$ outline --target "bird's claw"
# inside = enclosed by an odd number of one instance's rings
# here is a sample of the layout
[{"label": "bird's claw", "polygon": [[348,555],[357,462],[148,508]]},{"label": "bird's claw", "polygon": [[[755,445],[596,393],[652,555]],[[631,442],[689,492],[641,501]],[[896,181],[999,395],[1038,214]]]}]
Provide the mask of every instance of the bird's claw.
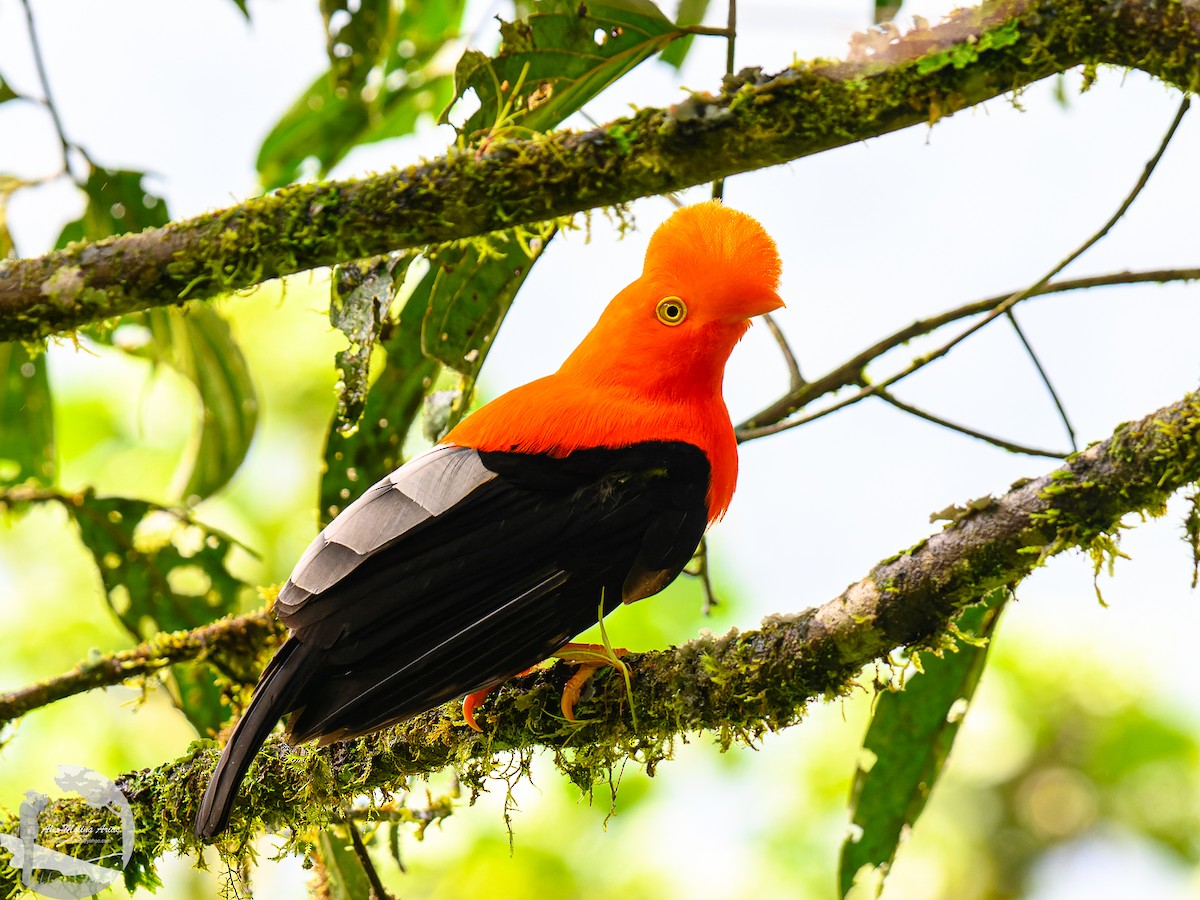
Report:
[{"label": "bird's claw", "polygon": [[[631,676],[631,668],[619,658],[628,652],[625,648],[609,648],[602,644],[579,644],[569,643],[555,653],[554,657],[579,666],[563,688],[560,706],[564,718],[571,724],[578,723],[573,711],[584,688],[594,673],[603,667],[610,666],[620,669],[626,680]],[[493,685],[467,695],[463,698],[462,713],[466,724],[476,732],[482,733],[483,729],[477,722],[475,712],[487,697],[499,685]],[[527,669],[513,677],[530,673],[534,669]]]},{"label": "bird's claw", "polygon": [[571,724],[576,724],[577,720],[574,714],[574,708],[585,686],[595,672],[606,666],[618,668],[627,680],[631,674],[631,668],[619,658],[628,652],[625,648],[612,648],[596,644],[568,644],[559,650],[555,655],[558,659],[577,664],[579,667],[563,688],[560,706],[564,718]]}]

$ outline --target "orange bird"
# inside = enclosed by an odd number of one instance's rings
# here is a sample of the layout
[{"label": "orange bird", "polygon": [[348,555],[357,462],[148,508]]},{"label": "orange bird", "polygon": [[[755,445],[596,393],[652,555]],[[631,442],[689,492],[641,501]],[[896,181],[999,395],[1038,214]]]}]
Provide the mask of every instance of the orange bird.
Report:
[{"label": "orange bird", "polygon": [[557,372],[506,393],[466,418],[432,449],[412,459],[366,491],[316,537],[279,593],[274,612],[292,632],[263,672],[249,705],[225,748],[198,811],[195,834],[208,841],[225,829],[237,790],[258,748],[279,719],[287,713],[290,740],[342,741],[401,721],[455,698],[487,690],[559,651],[570,639],[618,606],[656,594],[674,580],[691,558],[707,527],[723,515],[733,495],[737,472],[736,441],[721,391],[726,361],[753,317],[779,308],[780,261],[774,242],[754,218],[711,201],[678,210],[653,234],[641,275],[612,300],[597,323]]}]

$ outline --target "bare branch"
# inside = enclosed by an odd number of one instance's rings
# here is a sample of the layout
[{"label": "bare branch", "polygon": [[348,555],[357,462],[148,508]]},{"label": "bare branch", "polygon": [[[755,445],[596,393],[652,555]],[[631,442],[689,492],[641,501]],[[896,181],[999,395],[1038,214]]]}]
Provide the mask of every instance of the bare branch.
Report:
[{"label": "bare branch", "polygon": [[762,318],[775,339],[784,358],[789,374],[789,393],[794,394],[804,388],[806,383],[802,376],[798,362],[794,353],[782,330],[771,314],[763,314]]},{"label": "bare branch", "polygon": [[950,421],[903,402],[886,390],[880,390],[875,394],[881,399],[893,406],[914,416],[973,438],[978,439],[1014,453],[1051,458],[1061,459],[1067,456],[1066,452],[1049,451],[1030,447],[1006,440]]},{"label": "bare branch", "polygon": [[70,160],[70,152],[72,145],[66,136],[63,124],[52,94],[31,5],[30,0],[22,0],[31,49],[43,96],[42,102],[50,116],[60,144],[63,158],[63,171],[71,175]]},{"label": "bare branch", "polygon": [[1052,383],[1044,367],[1016,318],[1014,310],[1008,309],[1006,316],[1038,373],[1057,410],[1065,428],[1073,452],[1078,450],[1076,435],[1063,403]]},{"label": "bare branch", "polygon": [[[734,73],[735,55],[737,31],[737,9],[736,0],[728,0],[727,9],[727,24],[725,30],[726,47],[725,74],[726,78],[732,77]],[[724,196],[724,183],[725,179],[721,177],[713,181],[711,195],[713,200],[722,200]]]},{"label": "bare branch", "polygon": [[[817,398],[851,385],[859,385],[865,382],[864,370],[868,364],[885,353],[918,337],[933,333],[948,324],[993,310],[1013,295],[1009,292],[966,304],[930,318],[919,320],[878,341],[826,374],[789,393],[754,415],[737,427],[739,441],[745,441],[766,433],[764,426],[773,425],[798,411]],[[1034,292],[1031,297],[1102,287],[1149,283],[1191,282],[1200,279],[1200,268],[1185,268],[1114,273],[1049,283]]]}]

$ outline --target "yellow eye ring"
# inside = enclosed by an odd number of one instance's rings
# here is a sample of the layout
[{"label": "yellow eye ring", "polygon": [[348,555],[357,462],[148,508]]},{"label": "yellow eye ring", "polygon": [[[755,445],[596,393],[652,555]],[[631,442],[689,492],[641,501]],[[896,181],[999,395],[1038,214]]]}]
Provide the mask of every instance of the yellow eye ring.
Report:
[{"label": "yellow eye ring", "polygon": [[669,296],[660,300],[656,308],[656,314],[658,319],[662,324],[673,327],[682,323],[687,315],[687,306],[681,298],[676,296]]}]

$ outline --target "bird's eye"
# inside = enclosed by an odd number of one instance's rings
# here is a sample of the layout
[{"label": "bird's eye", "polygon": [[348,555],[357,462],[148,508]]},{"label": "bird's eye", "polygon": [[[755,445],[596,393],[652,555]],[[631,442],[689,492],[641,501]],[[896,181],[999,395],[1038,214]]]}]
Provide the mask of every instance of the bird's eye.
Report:
[{"label": "bird's eye", "polygon": [[687,314],[687,307],[683,300],[675,295],[661,299],[656,308],[656,314],[659,321],[668,326],[676,326],[683,322]]}]

